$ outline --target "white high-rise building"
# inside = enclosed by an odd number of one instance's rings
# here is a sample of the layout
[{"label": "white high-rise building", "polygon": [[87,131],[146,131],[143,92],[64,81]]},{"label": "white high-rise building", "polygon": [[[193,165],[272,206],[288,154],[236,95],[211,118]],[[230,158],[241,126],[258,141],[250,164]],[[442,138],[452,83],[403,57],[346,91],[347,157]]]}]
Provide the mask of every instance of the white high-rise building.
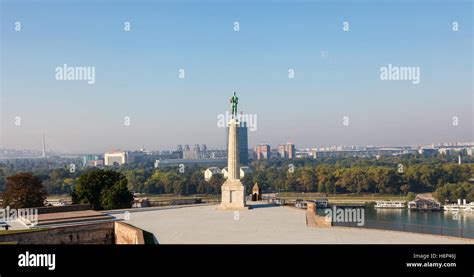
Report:
[{"label": "white high-rise building", "polygon": [[119,151],[121,152],[113,152],[105,153],[104,156],[104,162],[106,166],[121,165],[127,163],[127,156],[128,158],[127,152],[123,151]]}]

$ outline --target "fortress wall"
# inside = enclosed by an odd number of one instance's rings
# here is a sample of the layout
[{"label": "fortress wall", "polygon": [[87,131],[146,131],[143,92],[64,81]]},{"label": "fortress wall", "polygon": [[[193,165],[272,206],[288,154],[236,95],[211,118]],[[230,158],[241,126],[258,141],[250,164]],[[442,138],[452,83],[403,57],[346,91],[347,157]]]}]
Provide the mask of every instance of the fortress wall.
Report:
[{"label": "fortress wall", "polygon": [[143,230],[140,229],[131,225],[121,222],[115,222],[115,244],[145,244]]},{"label": "fortress wall", "polygon": [[43,229],[38,230],[30,229],[22,231],[12,231],[4,233],[0,232],[0,243],[11,242],[21,244],[114,244],[114,222],[107,222],[105,223],[99,223],[62,227]]}]

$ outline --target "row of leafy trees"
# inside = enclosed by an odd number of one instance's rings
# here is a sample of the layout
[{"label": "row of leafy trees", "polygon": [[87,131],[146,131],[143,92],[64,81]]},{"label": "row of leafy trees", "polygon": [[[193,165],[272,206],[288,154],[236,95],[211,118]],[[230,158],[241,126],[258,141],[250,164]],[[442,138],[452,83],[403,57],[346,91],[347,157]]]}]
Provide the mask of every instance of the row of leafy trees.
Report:
[{"label": "row of leafy trees", "polygon": [[[129,191],[127,186],[128,182],[125,176],[121,173],[117,171],[96,169],[84,173],[75,180],[75,185],[71,193],[73,203],[78,204],[90,204],[94,210],[127,208],[132,206],[133,194]],[[44,184],[40,177],[36,176],[29,172],[20,172],[6,178],[5,189],[2,194],[3,206],[17,209],[21,208],[40,207],[44,205],[47,194]]]},{"label": "row of leafy trees", "polygon": [[386,193],[388,194],[414,192],[431,192],[448,183],[454,183],[467,182],[474,173],[474,165],[442,164],[429,165],[423,164],[418,164],[402,168],[397,165],[393,166],[386,166],[360,165],[347,167],[340,165],[319,164],[315,166],[310,165],[306,165],[302,167],[295,167],[292,172],[291,165],[284,171],[285,165],[281,167],[276,166],[264,167],[256,166],[256,171],[252,174],[253,182],[258,182],[263,189],[278,191],[315,191],[325,193]]},{"label": "row of leafy trees", "polygon": [[[440,184],[453,183],[466,178],[457,176],[453,171],[457,170],[457,156],[451,155],[424,156],[420,155],[402,155],[376,158],[334,157],[311,159],[283,160],[274,160],[252,163],[251,167],[255,170],[256,180],[246,178],[249,185],[257,181],[268,189],[295,191],[310,191],[333,192],[337,181],[342,176],[348,177],[352,175],[361,178],[366,178],[364,171],[371,172],[368,177],[382,175],[392,180],[394,171],[401,163],[405,168],[404,177],[399,176],[388,185],[379,186],[379,190],[388,192],[399,191],[434,191]],[[159,193],[165,192],[181,194],[202,193],[218,193],[220,180],[206,183],[203,179],[204,167],[187,166],[185,172],[181,173],[177,168],[160,169],[160,173],[156,175],[152,164],[140,163],[135,163],[115,168],[127,177],[129,190],[140,192]],[[4,190],[5,184],[5,178],[18,172],[32,172],[40,178],[48,194],[70,194],[77,178],[90,169],[78,167],[72,173],[67,166],[51,169],[47,162],[30,162],[26,160],[13,163],[5,162],[0,162],[0,192]],[[358,189],[350,182],[345,182],[343,177],[335,191],[375,191],[372,184],[368,188],[362,183]],[[296,175],[292,176],[287,175],[290,163],[295,167]],[[474,164],[474,157],[464,156],[463,160],[468,164]],[[312,174],[308,172],[307,168],[314,172],[317,182],[310,183]],[[336,173],[332,171],[346,168],[357,168],[353,171],[341,170]],[[437,171],[442,166],[453,167],[443,171]],[[454,178],[444,178],[446,171]],[[373,174],[375,170],[380,170],[383,174]],[[327,170],[332,176],[324,176]],[[324,169],[314,169],[322,166]],[[374,181],[379,182],[376,177]],[[298,175],[303,172],[303,176]]]},{"label": "row of leafy trees", "polygon": [[[420,155],[402,155],[404,156],[373,158],[357,158],[353,157],[335,158],[261,161],[253,162],[250,166],[253,172],[246,175],[242,181],[249,191],[254,183],[258,182],[262,189],[270,191],[307,191],[327,193],[379,193],[394,194],[412,192],[432,192],[446,184],[468,182],[474,175],[474,163],[458,165],[456,157],[452,156],[439,155],[434,157],[427,157]],[[219,193],[220,187],[224,180],[221,175],[214,176],[209,182],[205,181],[203,175],[205,168],[199,167],[189,167],[181,174],[177,168],[169,168],[160,170],[136,168],[120,168],[129,181],[129,190],[148,193],[166,193],[183,194],[206,193]]]},{"label": "row of leafy trees", "polygon": [[[242,181],[249,191],[254,183],[258,183],[262,189],[269,191],[312,192],[331,193],[374,193],[395,194],[413,192],[432,192],[446,184],[467,182],[474,174],[474,165],[459,165],[454,163],[446,164],[415,164],[401,169],[396,165],[360,165],[348,166],[340,164],[323,164],[313,165],[309,164],[296,166],[285,163],[270,163],[256,163],[252,165],[253,172],[246,174]],[[214,175],[210,181],[205,181],[203,176],[204,168],[187,169],[185,173],[180,173],[177,168],[172,168],[156,170],[132,169],[123,170],[128,180],[128,187],[131,191],[149,193],[187,195],[185,194],[220,193],[220,187],[224,181],[221,175]]]},{"label": "row of leafy trees", "polygon": [[474,202],[474,185],[466,182],[456,184],[450,183],[451,184],[446,184],[437,188],[433,195],[442,203],[447,202],[455,202],[459,199],[465,199],[469,202]]},{"label": "row of leafy trees", "polygon": [[144,183],[144,192],[152,193],[167,194],[169,193],[178,194],[213,194],[220,192],[220,188],[224,181],[223,177],[220,175],[216,175],[208,182],[204,180],[203,173],[200,169],[188,174],[182,174],[172,171],[162,171],[156,170]]},{"label": "row of leafy trees", "polygon": [[[315,166],[307,165],[295,168],[290,165],[287,170],[282,170],[288,165],[281,165],[255,164],[255,172],[247,174],[241,181],[247,186],[248,193],[254,183],[259,183],[264,190],[281,191],[315,191],[323,193],[385,193],[389,194],[400,193],[434,191],[437,198],[441,201],[454,201],[460,198],[474,201],[474,186],[468,182],[474,171],[474,165],[441,164],[431,165],[414,165],[401,172],[392,167],[384,166],[361,166],[345,167],[340,165],[320,164]],[[134,170],[128,169],[123,172],[112,170],[105,170],[95,169],[86,171],[76,178],[71,180],[71,195],[74,203],[88,203],[95,209],[113,209],[130,207],[133,197],[131,191],[164,194],[176,194],[219,193],[224,180],[221,175],[214,175],[209,182],[203,180],[203,168],[195,168],[179,174],[173,167],[167,170]],[[20,172],[6,178],[3,205],[17,208],[39,206],[43,205],[47,192],[40,176]]]},{"label": "row of leafy trees", "polygon": [[[72,192],[72,186],[74,181],[79,175],[83,173],[82,171],[71,173],[69,169],[65,168],[57,168],[48,170],[46,169],[41,169],[34,171],[32,171],[35,176],[38,177],[44,186],[47,193],[50,194],[68,194]],[[20,172],[26,172],[24,171],[15,171],[8,169],[0,168],[0,192],[4,190],[6,182],[7,175],[4,171],[8,172],[8,176],[13,175]]]},{"label": "row of leafy trees", "polygon": [[[249,191],[254,183],[258,182],[261,188],[268,191],[281,191],[335,193],[380,193],[393,194],[413,192],[430,192],[437,191],[440,196],[450,200],[460,192],[450,192],[457,189],[457,185],[446,184],[462,184],[467,198],[473,187],[467,183],[474,174],[474,164],[457,164],[447,156],[434,157],[412,156],[399,156],[401,157],[361,158],[341,158],[282,160],[253,162],[250,166],[254,172],[246,174],[242,181]],[[71,194],[77,203],[88,202],[98,209],[102,208],[109,209],[120,198],[125,186],[129,191],[159,194],[213,194],[220,193],[220,188],[225,179],[220,175],[216,175],[209,181],[204,180],[204,167],[188,166],[181,172],[178,167],[170,167],[163,169],[155,169],[151,167],[140,167],[127,165],[113,169],[120,175],[107,174],[111,180],[107,181],[98,172],[107,172],[111,170],[80,169],[72,173],[65,168],[35,171],[34,176],[40,180],[47,194]],[[92,196],[82,192],[82,187],[98,191],[98,187],[105,188],[101,196]],[[4,168],[0,167],[0,186],[6,186],[5,177]],[[101,179],[100,183],[96,184],[94,178]]]}]

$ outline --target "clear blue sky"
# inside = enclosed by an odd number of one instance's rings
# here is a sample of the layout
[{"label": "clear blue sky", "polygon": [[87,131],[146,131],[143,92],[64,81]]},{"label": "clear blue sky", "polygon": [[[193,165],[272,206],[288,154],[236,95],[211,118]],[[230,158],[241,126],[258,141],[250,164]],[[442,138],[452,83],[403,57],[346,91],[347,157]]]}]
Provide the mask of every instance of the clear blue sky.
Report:
[{"label": "clear blue sky", "polygon": [[[250,145],[268,141],[272,146],[291,141],[299,148],[340,144],[413,145],[442,141],[473,141],[473,70],[472,1],[136,1],[2,1],[1,11],[2,83],[1,112],[2,118],[0,147],[35,149],[41,148],[41,132],[46,131],[48,147],[58,151],[81,152],[107,151],[113,148],[134,149],[143,147],[150,149],[168,149],[180,144],[206,143],[209,147],[224,148],[225,130],[217,127],[217,116],[229,109],[228,99],[236,89],[244,113],[257,114],[257,131],[248,133]],[[420,66],[422,83],[415,85],[408,81],[380,81],[380,67],[389,65]],[[55,81],[55,68],[64,64],[75,66],[95,66],[97,83],[89,85],[84,81]],[[14,116],[22,116],[22,126],[14,126]],[[131,116],[131,126],[123,126],[123,116]],[[131,32],[123,32],[124,21],[131,22]],[[177,78],[180,67],[186,70],[185,80]],[[459,32],[452,32],[452,21],[459,21]],[[233,21],[240,21],[240,32],[233,31]],[[351,24],[348,33],[342,30],[344,20]],[[342,116],[349,116],[349,126],[342,126]],[[459,116],[459,126],[452,126],[452,116]],[[22,31],[15,32],[15,21],[21,21]],[[295,69],[295,79],[288,79],[289,68]]]}]

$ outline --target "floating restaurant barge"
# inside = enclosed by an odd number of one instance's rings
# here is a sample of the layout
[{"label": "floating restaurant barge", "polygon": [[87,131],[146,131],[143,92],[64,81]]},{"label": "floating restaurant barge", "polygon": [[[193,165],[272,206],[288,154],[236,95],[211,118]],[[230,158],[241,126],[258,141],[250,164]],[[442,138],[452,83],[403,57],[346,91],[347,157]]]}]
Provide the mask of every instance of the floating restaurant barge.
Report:
[{"label": "floating restaurant barge", "polygon": [[376,201],[376,202],[375,208],[388,209],[401,209],[405,208],[405,201],[395,201],[387,200],[389,201],[379,200],[381,201]]},{"label": "floating restaurant barge", "polygon": [[308,203],[314,203],[316,208],[324,208],[328,207],[328,200],[325,198],[319,198],[321,199],[317,199],[305,200],[297,199],[295,202],[295,207],[297,208],[306,209]]},{"label": "floating restaurant barge", "polygon": [[429,199],[419,198],[412,201],[408,202],[408,208],[409,210],[418,211],[441,211],[441,204],[433,199]]}]

